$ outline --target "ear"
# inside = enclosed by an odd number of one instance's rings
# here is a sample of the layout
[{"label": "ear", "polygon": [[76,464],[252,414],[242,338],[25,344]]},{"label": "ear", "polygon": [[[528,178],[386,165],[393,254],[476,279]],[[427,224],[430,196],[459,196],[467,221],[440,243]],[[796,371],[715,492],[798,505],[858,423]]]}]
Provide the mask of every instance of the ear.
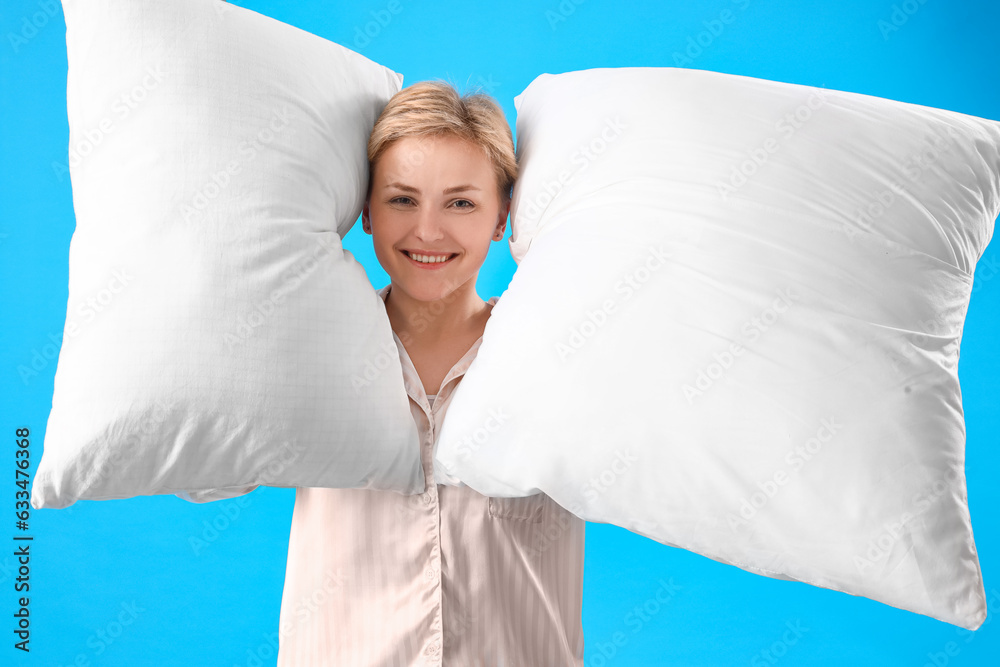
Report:
[{"label": "ear", "polygon": [[370,207],[369,200],[366,200],[363,207],[362,214],[362,225],[363,229],[366,233],[371,234]]},{"label": "ear", "polygon": [[511,203],[509,200],[501,209],[498,218],[498,223],[495,231],[498,233],[500,238],[496,240],[502,240]]}]

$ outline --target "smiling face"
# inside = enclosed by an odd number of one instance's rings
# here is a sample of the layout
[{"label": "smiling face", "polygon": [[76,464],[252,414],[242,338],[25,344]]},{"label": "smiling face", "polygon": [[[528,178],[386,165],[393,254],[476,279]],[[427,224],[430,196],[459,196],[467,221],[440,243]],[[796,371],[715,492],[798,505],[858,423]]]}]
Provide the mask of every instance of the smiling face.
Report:
[{"label": "smiling face", "polygon": [[495,174],[483,150],[469,141],[450,135],[406,137],[395,142],[382,155],[373,169],[371,193],[362,213],[366,230],[370,230],[378,261],[391,278],[393,289],[400,289],[417,301],[432,301],[441,299],[457,290],[474,290],[478,272],[486,257],[491,240],[502,240],[509,204],[502,207]]}]

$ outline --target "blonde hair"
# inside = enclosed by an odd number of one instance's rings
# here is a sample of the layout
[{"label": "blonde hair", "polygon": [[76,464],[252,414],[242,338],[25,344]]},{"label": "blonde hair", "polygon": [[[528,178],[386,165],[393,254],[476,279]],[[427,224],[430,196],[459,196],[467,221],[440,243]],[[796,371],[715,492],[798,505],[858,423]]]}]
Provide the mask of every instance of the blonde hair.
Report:
[{"label": "blonde hair", "polygon": [[391,98],[376,121],[368,142],[369,179],[368,192],[370,197],[375,167],[382,155],[395,142],[405,137],[418,136],[452,135],[467,140],[481,148],[493,166],[501,207],[509,202],[518,169],[511,130],[501,107],[490,95],[479,92],[460,95],[453,85],[444,81],[436,80],[419,82],[403,89]]}]

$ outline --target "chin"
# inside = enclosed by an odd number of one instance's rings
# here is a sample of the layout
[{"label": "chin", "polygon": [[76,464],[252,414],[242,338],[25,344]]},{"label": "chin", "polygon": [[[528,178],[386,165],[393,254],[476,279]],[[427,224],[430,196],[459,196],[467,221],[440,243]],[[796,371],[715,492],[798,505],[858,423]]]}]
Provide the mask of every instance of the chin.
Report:
[{"label": "chin", "polygon": [[419,301],[425,301],[430,302],[439,300],[445,298],[454,292],[454,288],[449,289],[444,281],[422,280],[418,285],[417,281],[393,281],[397,288],[405,292],[412,298]]}]

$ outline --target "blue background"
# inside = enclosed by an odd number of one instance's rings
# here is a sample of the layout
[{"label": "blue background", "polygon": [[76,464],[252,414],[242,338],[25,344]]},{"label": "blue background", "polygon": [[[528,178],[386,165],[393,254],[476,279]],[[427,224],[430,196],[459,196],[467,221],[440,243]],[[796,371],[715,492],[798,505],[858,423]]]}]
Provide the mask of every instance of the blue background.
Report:
[{"label": "blue background", "polygon": [[[436,77],[489,92],[499,100],[514,128],[514,98],[540,73],[615,66],[685,66],[850,91],[1000,119],[999,3],[949,0],[863,1],[666,0],[628,3],[593,0],[490,3],[366,0],[340,4],[314,0],[239,0],[239,4],[349,47],[405,75],[404,85]],[[1000,356],[993,341],[1000,303],[998,244],[991,244],[977,270],[959,366],[968,429],[967,462],[969,504],[991,611],[985,625],[975,633],[859,597],[752,574],[605,524],[587,524],[584,614],[587,667],[657,665],[1000,665],[1000,485],[997,446]],[[13,547],[0,546],[0,665],[27,665],[273,665],[268,635],[276,633],[294,489],[261,488],[241,500],[192,505],[170,495],[77,504],[68,509],[33,511],[31,576],[32,650],[30,658],[13,649],[16,568]],[[36,465],[51,403],[56,351],[66,315],[68,247],[75,226],[69,178],[51,165],[68,161],[65,29],[60,6],[49,0],[4,0],[0,28],[0,265],[0,434],[3,440],[0,480],[0,542],[12,544],[14,432],[19,425],[32,428]],[[497,244],[482,271],[477,289],[484,299],[502,293],[516,268],[505,245]],[[388,283],[359,225],[344,242],[363,264],[376,288]],[[23,382],[16,371],[37,353],[47,358],[38,376]],[[108,643],[98,640],[132,604],[131,623]],[[736,17],[714,36],[707,28],[726,8]],[[662,580],[679,588],[665,604],[655,602]],[[786,624],[798,625],[800,636],[787,643]],[[197,554],[190,538],[206,540]],[[634,610],[645,606],[647,613],[639,623]],[[205,533],[213,521],[224,529]]]}]

